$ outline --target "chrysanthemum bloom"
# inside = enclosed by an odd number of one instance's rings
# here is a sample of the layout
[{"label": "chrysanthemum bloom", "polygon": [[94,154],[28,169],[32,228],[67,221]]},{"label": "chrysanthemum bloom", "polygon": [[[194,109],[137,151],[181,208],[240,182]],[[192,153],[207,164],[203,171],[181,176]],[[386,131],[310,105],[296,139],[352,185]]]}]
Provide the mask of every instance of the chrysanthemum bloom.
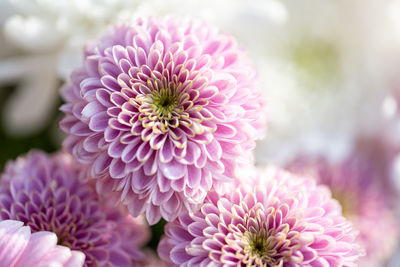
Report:
[{"label": "chrysanthemum bloom", "polygon": [[377,175],[377,170],[372,167],[374,165],[360,157],[352,156],[343,161],[335,163],[331,163],[323,157],[312,157],[302,156],[287,165],[289,169],[295,172],[315,179],[318,183],[329,186],[332,191],[333,197],[339,201],[342,207],[342,211],[344,216],[351,221],[360,232],[357,240],[366,250],[366,255],[360,261],[360,266],[366,267],[383,266],[385,262],[393,253],[397,245],[399,236],[398,225],[395,215],[386,197],[387,193],[381,185],[377,182],[377,178],[384,178]]},{"label": "chrysanthemum bloom", "polygon": [[27,226],[23,226],[23,223],[15,220],[5,220],[0,222],[0,266],[5,267],[17,267],[34,266],[38,267],[45,266],[53,266],[78,267],[83,266],[85,256],[82,252],[76,251],[72,251],[66,247],[57,245],[57,236],[53,233],[44,231],[31,234],[30,228]]},{"label": "chrysanthemum bloom", "polygon": [[239,187],[234,191],[225,195],[219,195],[214,192],[209,194],[206,201],[198,212],[184,214],[166,226],[166,235],[160,243],[158,250],[161,257],[173,266],[316,266],[356,266],[356,261],[363,253],[361,248],[354,243],[357,233],[352,226],[341,214],[337,201],[332,199],[328,188],[316,185],[312,179],[305,179],[275,168],[270,167],[261,171],[253,184]]},{"label": "chrysanthemum bloom", "polygon": [[[111,21],[116,22],[131,21],[132,18],[149,14],[158,18],[167,14],[181,16],[194,16],[198,18],[204,18],[216,25],[233,32],[243,41],[247,41],[246,47],[250,49],[255,46],[265,52],[265,41],[271,35],[266,33],[266,26],[282,22],[286,16],[284,5],[276,0],[264,1],[258,1],[204,0],[200,1],[172,0],[168,1],[162,0],[89,0],[81,1],[61,0],[53,1],[31,0],[0,0],[0,26],[2,30],[0,36],[0,84],[10,84],[10,80],[19,85],[7,101],[2,104],[4,127],[9,133],[27,136],[41,129],[47,124],[50,115],[54,114],[54,109],[57,102],[58,93],[57,86],[59,79],[66,80],[74,68],[80,66],[82,59],[81,48],[85,42],[99,35]],[[36,103],[34,107],[25,110],[19,107]],[[261,41],[254,42],[254,37],[259,38],[265,36]],[[262,54],[257,51],[252,51],[254,55]]]},{"label": "chrysanthemum bloom", "polygon": [[63,96],[67,103],[60,108],[67,114],[59,125],[68,135],[63,146],[82,163],[90,166],[90,175],[108,184],[108,190],[120,191],[121,197],[135,216],[145,211],[149,223],[155,223],[162,217],[172,221],[182,210],[182,203],[188,206],[201,204],[210,188],[220,189],[223,182],[230,181],[239,163],[255,144],[255,140],[263,128],[262,104],[259,91],[255,83],[255,72],[244,53],[230,36],[218,34],[217,30],[197,21],[164,20],[146,19],[137,21],[132,25],[116,26],[99,41],[88,46],[85,51],[84,66],[72,74],[71,83],[62,88]]},{"label": "chrysanthemum bloom", "polygon": [[74,250],[82,251],[86,255],[85,266],[129,266],[137,261],[142,260],[143,255],[138,249],[146,240],[148,231],[144,224],[123,212],[118,208],[112,208],[101,203],[89,184],[82,184],[77,177],[79,169],[69,155],[63,154],[57,154],[51,157],[39,151],[34,151],[24,157],[8,163],[0,182],[0,219],[5,220],[11,219],[23,222],[33,232],[47,231],[55,233],[58,238],[58,244]]}]

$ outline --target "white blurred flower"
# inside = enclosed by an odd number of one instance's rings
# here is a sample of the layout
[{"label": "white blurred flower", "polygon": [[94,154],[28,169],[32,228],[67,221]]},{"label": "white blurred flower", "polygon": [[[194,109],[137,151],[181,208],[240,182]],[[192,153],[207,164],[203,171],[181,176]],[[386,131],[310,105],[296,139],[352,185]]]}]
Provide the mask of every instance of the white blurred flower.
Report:
[{"label": "white blurred flower", "polygon": [[[381,113],[385,123],[377,132],[381,133],[381,139],[386,141],[388,147],[390,147],[393,152],[390,157],[388,161],[390,165],[389,175],[391,180],[388,182],[391,182],[390,186],[398,193],[398,197],[400,198],[400,133],[400,111],[399,107],[400,103],[400,86],[398,85],[392,88],[393,90],[386,96],[382,102],[381,109]],[[400,75],[397,80],[400,82]],[[400,215],[400,206],[398,211]]]},{"label": "white blurred flower", "polygon": [[[13,13],[13,9],[7,1],[0,1],[0,25],[2,25],[7,18]],[[14,53],[12,46],[9,45],[6,41],[4,34],[0,31],[0,48],[1,46],[0,53],[0,57],[3,57]],[[0,78],[0,83],[1,81],[1,76]]]},{"label": "white blurred flower", "polygon": [[[56,95],[52,90],[57,91],[57,79],[66,80],[73,69],[81,64],[82,47],[87,40],[94,38],[106,29],[109,23],[128,21],[140,16],[148,15],[155,16],[175,15],[180,16],[193,16],[215,24],[224,30],[232,32],[246,45],[262,47],[262,43],[249,39],[262,34],[262,28],[253,27],[258,24],[267,25],[281,23],[286,20],[287,15],[286,10],[281,3],[276,0],[256,0],[248,2],[237,0],[207,0],[199,1],[173,0],[169,1],[159,0],[56,0],[6,0],[15,10],[14,14],[8,18],[4,24],[4,32],[9,42],[20,48],[28,55],[24,59],[0,61],[0,83],[2,76],[16,78],[22,81],[17,92],[9,103],[5,115],[7,128],[14,134],[27,134],[38,129],[45,123],[46,115],[53,107]],[[35,103],[33,109],[20,109],[28,103]],[[28,66],[24,63],[29,60]]]},{"label": "white blurred flower", "polygon": [[256,40],[265,44],[264,58],[275,64],[261,69],[262,73],[271,73],[271,68],[279,73],[272,78],[268,75],[262,75],[264,83],[268,85],[267,95],[270,112],[269,132],[266,139],[258,144],[256,160],[261,163],[275,159],[277,153],[283,153],[280,148],[286,143],[302,142],[300,146],[308,146],[300,136],[309,135],[315,132],[329,141],[332,135],[343,136],[350,141],[355,135],[369,133],[378,129],[382,119],[380,108],[385,94],[391,87],[395,77],[399,76],[400,38],[394,38],[396,30],[391,16],[394,0],[381,1],[377,0],[308,0],[298,1],[282,0],[288,11],[288,21],[270,32],[267,26],[264,34],[266,39],[260,38]]}]

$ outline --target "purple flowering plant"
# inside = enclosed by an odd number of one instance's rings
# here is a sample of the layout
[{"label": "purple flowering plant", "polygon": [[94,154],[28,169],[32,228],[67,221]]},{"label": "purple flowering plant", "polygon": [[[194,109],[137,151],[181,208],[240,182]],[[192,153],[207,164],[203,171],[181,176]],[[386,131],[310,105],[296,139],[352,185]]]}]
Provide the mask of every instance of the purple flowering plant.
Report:
[{"label": "purple flowering plant", "polygon": [[[358,229],[348,220],[328,187],[272,166],[255,169],[252,154],[256,141],[262,137],[266,127],[265,103],[254,65],[232,36],[220,33],[216,28],[197,20],[170,18],[141,18],[130,24],[115,24],[103,36],[86,44],[82,65],[72,72],[70,79],[60,90],[65,103],[60,108],[64,115],[59,125],[66,136],[63,142],[63,151],[52,155],[36,150],[7,163],[0,180],[0,266],[276,266],[354,266],[366,252],[358,240]],[[164,232],[151,239],[149,225],[165,225]],[[150,240],[158,245],[157,253],[145,247]]]}]

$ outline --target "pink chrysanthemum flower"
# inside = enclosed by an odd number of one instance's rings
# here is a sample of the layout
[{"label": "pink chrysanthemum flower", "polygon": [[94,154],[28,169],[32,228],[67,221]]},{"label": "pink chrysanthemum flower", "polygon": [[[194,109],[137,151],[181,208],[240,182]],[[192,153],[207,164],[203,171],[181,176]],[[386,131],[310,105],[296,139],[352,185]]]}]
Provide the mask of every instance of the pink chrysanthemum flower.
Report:
[{"label": "pink chrysanthemum flower", "polygon": [[[367,267],[383,266],[385,262],[393,253],[398,243],[399,232],[396,217],[386,197],[388,195],[378,180],[380,172],[372,167],[374,164],[360,157],[352,156],[342,162],[332,163],[322,157],[318,157],[302,156],[287,165],[291,171],[314,178],[318,183],[329,186],[335,199],[339,201],[342,207],[342,211],[344,216],[351,221],[360,232],[357,240],[366,250],[366,255],[360,261],[360,266]],[[387,233],[390,228],[390,234]]]},{"label": "pink chrysanthemum flower", "polygon": [[232,192],[221,196],[214,192],[210,193],[200,210],[195,213],[187,213],[180,216],[174,222],[168,223],[165,229],[166,235],[160,243],[158,249],[160,256],[172,266],[315,266],[357,266],[356,261],[363,253],[361,248],[355,244],[356,233],[349,222],[342,216],[337,201],[332,199],[328,187],[316,186],[313,180],[293,176],[289,173],[275,168],[270,167],[261,171],[253,184],[242,185]]},{"label": "pink chrysanthemum flower", "polygon": [[78,178],[80,170],[70,156],[65,154],[57,154],[51,157],[42,152],[34,151],[24,157],[8,163],[0,181],[0,219],[5,220],[9,219],[21,221],[33,232],[47,231],[55,233],[58,238],[58,244],[74,250],[82,251],[86,255],[85,266],[129,266],[142,259],[143,255],[138,248],[148,240],[148,228],[141,221],[126,214],[121,209],[100,203],[96,194],[90,185],[81,183]]},{"label": "pink chrysanthemum flower", "polygon": [[85,256],[82,252],[76,251],[72,251],[66,247],[57,245],[57,237],[54,233],[42,231],[31,234],[31,229],[27,226],[23,226],[23,222],[12,220],[0,221],[0,266],[5,267],[24,267],[31,266],[40,267],[49,266],[72,267],[79,267],[84,265]]},{"label": "pink chrysanthemum flower", "polygon": [[157,222],[161,216],[167,220],[173,220],[182,211],[182,203],[188,207],[202,203],[208,191],[213,187],[219,189],[222,183],[230,180],[242,156],[255,146],[255,140],[263,128],[260,93],[255,83],[255,72],[244,53],[237,46],[232,37],[218,34],[217,30],[205,24],[194,21],[167,19],[159,21],[155,19],[143,19],[129,25],[116,26],[99,41],[88,46],[85,51],[84,66],[72,74],[70,83],[63,88],[63,96],[67,103],[61,109],[67,114],[59,125],[68,135],[63,146],[82,163],[90,166],[90,175],[110,185],[114,191],[118,191],[134,216],[145,211],[148,221],[152,224]]}]

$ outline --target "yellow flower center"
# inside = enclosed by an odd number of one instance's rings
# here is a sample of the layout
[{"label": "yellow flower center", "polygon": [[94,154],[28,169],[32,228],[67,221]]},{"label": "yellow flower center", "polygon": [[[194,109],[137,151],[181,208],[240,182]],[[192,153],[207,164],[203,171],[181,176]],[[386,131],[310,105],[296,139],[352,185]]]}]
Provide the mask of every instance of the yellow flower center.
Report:
[{"label": "yellow flower center", "polygon": [[153,91],[151,95],[148,96],[153,99],[152,100],[153,104],[152,105],[154,113],[158,115],[158,116],[162,118],[169,119],[172,117],[172,111],[176,109],[178,107],[179,103],[178,98],[178,94],[169,88],[165,88],[167,89],[155,90]]},{"label": "yellow flower center", "polygon": [[268,233],[265,229],[261,229],[257,232],[249,231],[245,232],[242,240],[244,244],[244,251],[247,257],[243,259],[243,263],[247,266],[266,266],[277,263],[275,258],[273,257],[277,255],[277,251],[275,247],[275,238],[269,237]]}]

